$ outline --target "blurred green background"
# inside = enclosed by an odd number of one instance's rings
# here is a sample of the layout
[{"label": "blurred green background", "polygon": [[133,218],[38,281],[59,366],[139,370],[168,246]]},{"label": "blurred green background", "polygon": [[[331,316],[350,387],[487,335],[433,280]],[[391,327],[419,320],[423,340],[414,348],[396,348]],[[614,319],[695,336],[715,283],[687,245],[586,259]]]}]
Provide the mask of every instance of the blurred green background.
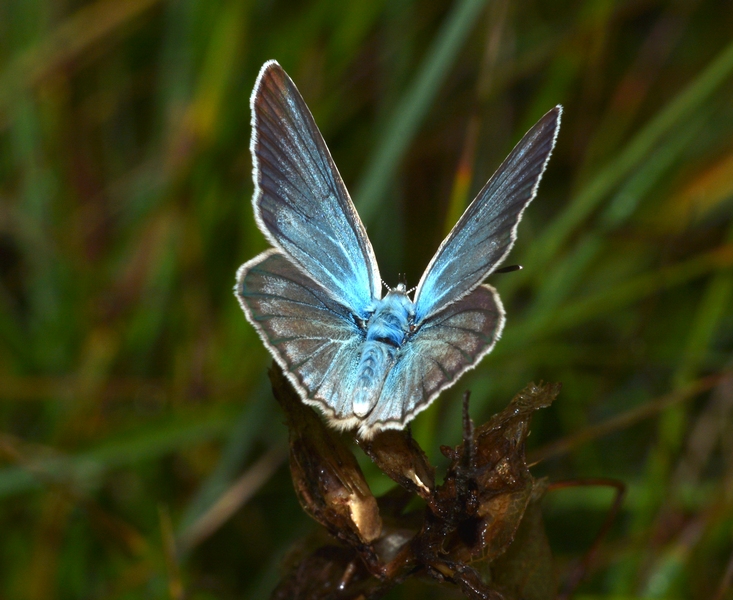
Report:
[{"label": "blurred green background", "polygon": [[[472,389],[472,416],[482,422],[531,380],[561,381],[565,387],[555,405],[534,418],[530,454],[543,459],[533,471],[552,480],[611,476],[628,484],[629,497],[577,598],[733,598],[733,377],[733,3],[710,0],[453,0],[285,1],[203,0],[0,0],[0,598],[265,598],[278,579],[280,562],[294,541],[316,528],[296,502],[285,461],[286,431],[265,377],[271,360],[231,294],[237,267],[267,246],[252,216],[248,100],[259,67],[268,58],[280,60],[308,102],[369,230],[385,281],[393,285],[404,272],[411,287],[468,202],[530,125],[557,102],[566,107],[559,140],[537,198],[525,215],[510,263],[522,263],[524,271],[491,277],[508,310],[507,328],[494,353],[414,421],[413,432],[434,461],[440,444],[459,443],[461,391]],[[560,578],[587,549],[613,497],[603,488],[571,488],[547,496],[546,520]],[[396,589],[389,598],[455,597],[446,589],[414,583]],[[360,457],[376,494],[392,485]]]}]

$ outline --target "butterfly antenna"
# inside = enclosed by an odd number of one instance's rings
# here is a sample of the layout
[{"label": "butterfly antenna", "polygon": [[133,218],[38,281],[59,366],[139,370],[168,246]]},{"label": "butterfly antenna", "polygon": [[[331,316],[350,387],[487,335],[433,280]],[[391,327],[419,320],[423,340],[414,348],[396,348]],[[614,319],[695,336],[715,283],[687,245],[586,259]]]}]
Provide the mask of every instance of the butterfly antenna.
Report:
[{"label": "butterfly antenna", "polygon": [[382,279],[381,281],[383,286],[390,292],[392,291],[392,288]]},{"label": "butterfly antenna", "polygon": [[409,294],[416,290],[417,286],[413,286],[415,287],[411,288],[404,293]]},{"label": "butterfly antenna", "polygon": [[510,266],[503,267],[498,269],[493,272],[495,273],[507,273],[522,270],[523,267],[520,265],[508,265]]}]

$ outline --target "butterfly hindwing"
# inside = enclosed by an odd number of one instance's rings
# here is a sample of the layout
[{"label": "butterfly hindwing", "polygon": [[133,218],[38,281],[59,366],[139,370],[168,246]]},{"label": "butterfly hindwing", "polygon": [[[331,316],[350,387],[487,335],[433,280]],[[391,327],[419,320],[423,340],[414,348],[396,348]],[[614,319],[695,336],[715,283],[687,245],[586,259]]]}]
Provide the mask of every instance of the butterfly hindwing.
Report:
[{"label": "butterfly hindwing", "polygon": [[401,349],[382,389],[380,397],[374,409],[360,425],[359,432],[362,437],[370,437],[378,430],[390,428],[401,428],[418,413],[427,407],[442,390],[454,384],[461,375],[475,366],[493,347],[500,335],[504,324],[504,311],[496,291],[488,285],[481,285],[464,297],[449,305],[428,319]]},{"label": "butterfly hindwing", "polygon": [[274,245],[278,247],[334,298],[363,318],[368,308],[381,294],[381,280],[371,244],[325,143],[305,102],[290,78],[275,61],[270,61],[262,67],[252,95],[252,134],[251,149],[254,163],[255,193],[253,200],[255,214],[260,227]]},{"label": "butterfly hindwing", "polygon": [[350,312],[276,250],[268,250],[241,266],[237,277],[236,294],[243,309],[265,344],[304,400],[319,407],[340,427],[352,427],[356,423],[351,404],[353,396],[352,389],[363,340],[363,333],[354,322]]},{"label": "butterfly hindwing", "polygon": [[558,106],[547,113],[522,138],[467,209],[441,245],[422,277],[415,295],[416,312],[415,321],[419,323],[448,304],[462,297],[482,282],[503,261],[516,240],[516,230],[524,210],[534,197],[555,143],[562,109]]}]

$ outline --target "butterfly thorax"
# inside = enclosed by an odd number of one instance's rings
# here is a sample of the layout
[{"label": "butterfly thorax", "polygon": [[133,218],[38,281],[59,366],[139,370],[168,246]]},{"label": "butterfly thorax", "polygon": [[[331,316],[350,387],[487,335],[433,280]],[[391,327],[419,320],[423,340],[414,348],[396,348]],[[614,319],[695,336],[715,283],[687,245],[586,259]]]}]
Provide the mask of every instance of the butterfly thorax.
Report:
[{"label": "butterfly thorax", "polygon": [[414,305],[405,292],[405,286],[401,284],[394,289],[389,291],[386,296],[377,302],[374,311],[366,323],[366,341],[378,341],[396,347],[402,346],[409,332],[414,315]]},{"label": "butterfly thorax", "polygon": [[414,305],[407,295],[404,286],[401,284],[376,303],[374,310],[366,324],[366,339],[361,354],[357,372],[357,381],[354,392],[353,409],[357,416],[363,417],[370,413],[378,398],[387,375],[395,360],[396,353],[406,340],[410,332],[414,315]]}]

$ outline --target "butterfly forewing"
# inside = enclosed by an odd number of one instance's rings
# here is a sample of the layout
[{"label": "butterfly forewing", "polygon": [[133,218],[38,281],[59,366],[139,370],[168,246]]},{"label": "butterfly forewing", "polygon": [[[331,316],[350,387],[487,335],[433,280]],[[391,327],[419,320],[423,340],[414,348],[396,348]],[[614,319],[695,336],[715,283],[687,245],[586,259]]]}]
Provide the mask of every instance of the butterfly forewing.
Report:
[{"label": "butterfly forewing", "polygon": [[554,146],[562,108],[558,106],[546,114],[521,140],[467,209],[438,250],[422,277],[415,294],[416,312],[415,320],[418,324],[441,308],[465,295],[482,282],[503,260],[509,252],[516,238],[516,229],[524,210],[534,197],[540,180]]},{"label": "butterfly forewing", "polygon": [[441,391],[455,383],[462,374],[476,365],[493,347],[500,335],[504,324],[504,312],[496,290],[487,285],[481,285],[465,297],[451,304],[431,317],[399,352],[395,363],[387,378],[375,408],[360,425],[359,432],[362,437],[370,437],[379,430],[387,428],[401,428],[418,413],[426,408]]},{"label": "butterfly forewing", "polygon": [[253,203],[259,226],[274,245],[280,248],[329,294],[358,315],[364,318],[368,308],[381,294],[381,282],[373,250],[347,191],[311,114],[295,85],[276,62],[270,61],[262,67],[252,95],[252,150],[256,188]]}]

